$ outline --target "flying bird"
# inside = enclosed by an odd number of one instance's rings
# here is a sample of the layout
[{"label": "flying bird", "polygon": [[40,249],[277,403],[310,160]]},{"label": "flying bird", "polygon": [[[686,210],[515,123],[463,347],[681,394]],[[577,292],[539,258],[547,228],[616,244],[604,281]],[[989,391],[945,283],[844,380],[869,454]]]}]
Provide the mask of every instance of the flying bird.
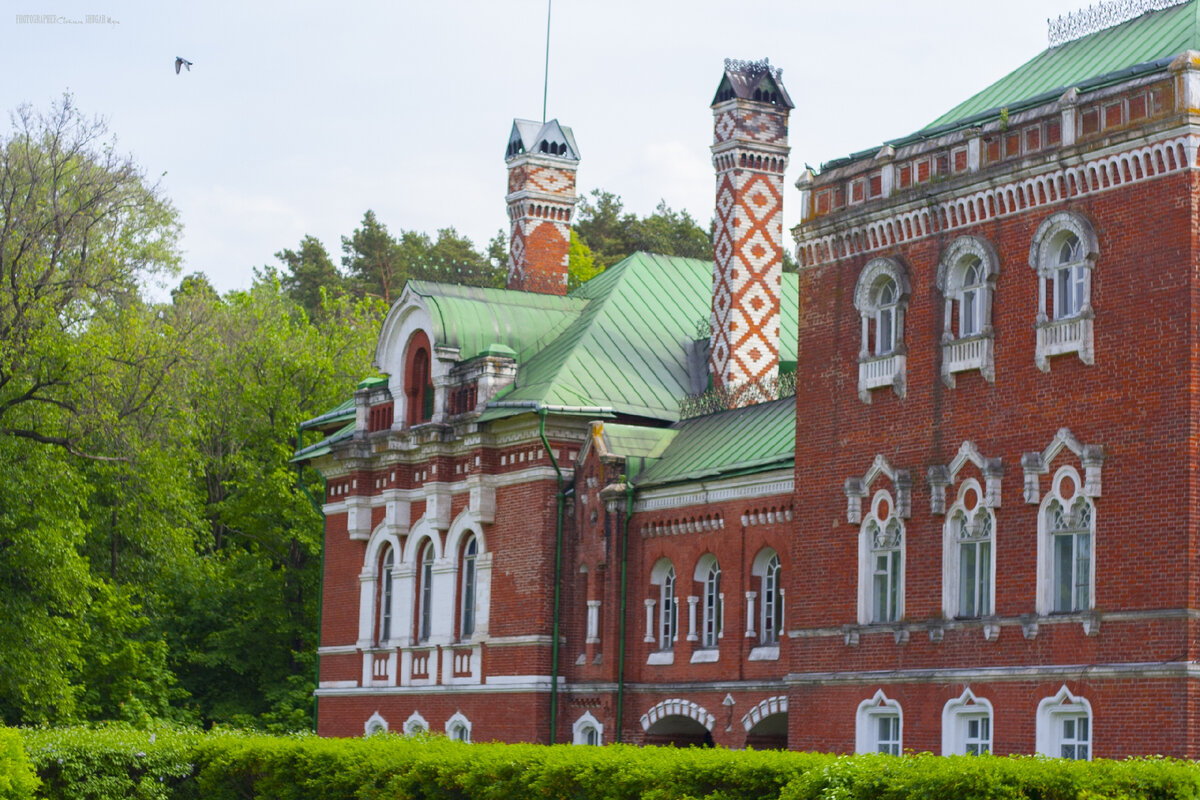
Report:
[{"label": "flying bird", "polygon": [[181,57],[177,57],[175,60],[175,70],[176,74],[180,74],[181,67],[186,67],[189,72],[193,62],[187,60]]}]

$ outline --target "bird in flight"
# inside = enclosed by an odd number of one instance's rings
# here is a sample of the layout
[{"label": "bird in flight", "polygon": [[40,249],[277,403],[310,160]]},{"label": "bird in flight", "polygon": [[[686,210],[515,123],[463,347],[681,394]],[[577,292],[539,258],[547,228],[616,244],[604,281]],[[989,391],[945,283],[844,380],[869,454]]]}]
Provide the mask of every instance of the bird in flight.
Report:
[{"label": "bird in flight", "polygon": [[187,60],[181,57],[177,57],[175,60],[175,71],[178,75],[180,73],[181,67],[186,67],[189,72],[193,62]]}]

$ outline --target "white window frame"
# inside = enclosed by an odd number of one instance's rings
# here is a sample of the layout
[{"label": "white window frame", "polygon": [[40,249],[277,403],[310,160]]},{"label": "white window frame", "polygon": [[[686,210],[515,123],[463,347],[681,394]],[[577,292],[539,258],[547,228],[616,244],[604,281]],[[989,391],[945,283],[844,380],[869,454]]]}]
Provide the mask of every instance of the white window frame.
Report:
[{"label": "white window frame", "polygon": [[756,558],[752,568],[752,576],[759,578],[758,642],[760,646],[778,646],[784,625],[784,613],[781,558],[774,548],[763,548]]},{"label": "white window frame", "polygon": [[[978,481],[972,478],[962,482],[958,488],[956,501],[946,512],[943,527],[943,614],[948,618],[978,619],[993,616],[995,612],[996,561],[996,519],[993,510],[985,504],[986,495]],[[962,550],[965,545],[977,547],[985,543],[989,545],[990,560],[985,577],[988,583],[986,594],[982,599],[984,608],[977,608],[975,614],[964,614],[962,607]],[[965,540],[960,537],[963,519],[969,527],[973,524],[990,530],[987,535]],[[976,571],[978,575],[978,550],[976,556]],[[972,508],[968,510],[968,502],[973,502]]]},{"label": "white window frame", "polygon": [[[862,402],[871,403],[871,390],[890,385],[899,397],[904,397],[906,392],[906,349],[904,336],[906,311],[911,293],[906,271],[899,261],[889,258],[876,258],[867,263],[860,274],[854,297],[854,304],[860,315],[861,335],[858,393]],[[890,282],[896,294],[886,304],[880,301],[880,292]],[[890,336],[884,338],[882,322],[889,320]]]},{"label": "white window frame", "polygon": [[[905,611],[906,538],[905,526],[890,492],[882,488],[873,495],[870,513],[861,521],[859,537],[859,587],[858,620],[860,624],[894,624],[903,619]],[[876,556],[880,552],[896,553],[896,573],[892,575],[889,555],[889,589],[894,588],[896,599],[890,619],[875,620],[875,590]],[[893,547],[888,547],[884,550],[876,548],[874,538],[875,531],[886,532],[889,528],[898,531],[898,540]],[[885,503],[888,511],[887,516],[881,516],[880,511]]]},{"label": "white window frame", "polygon": [[404,735],[408,736],[428,733],[430,729],[429,725],[425,718],[418,712],[414,711],[406,720],[403,726]]},{"label": "white window frame", "polygon": [[[603,745],[603,724],[589,711],[585,711],[573,724],[573,745]],[[587,741],[589,731],[595,734],[596,741],[592,742]]]},{"label": "white window frame", "polygon": [[433,607],[434,595],[433,590],[434,562],[436,558],[436,551],[433,541],[429,540],[421,545],[418,550],[417,567],[417,577],[418,611],[416,623],[416,641],[421,644],[429,642],[432,636],[433,624]]},{"label": "white window frame", "polygon": [[388,544],[381,559],[378,582],[379,589],[378,610],[378,623],[376,644],[380,646],[386,646],[393,638],[394,571],[397,559],[397,548]]},{"label": "white window frame", "polygon": [[[976,370],[989,382],[994,382],[994,330],[992,324],[992,306],[999,261],[994,249],[987,240],[973,236],[960,236],[953,241],[943,254],[938,266],[937,285],[943,296],[944,323],[942,337],[942,354],[941,375],[944,383],[951,388],[956,387],[955,373]],[[964,322],[969,304],[976,323],[971,331],[964,330]],[[968,283],[967,275],[973,269],[976,273],[975,281]],[[957,309],[957,326],[954,318]]]},{"label": "white window frame", "polygon": [[[1038,516],[1038,584],[1036,602],[1037,613],[1044,615],[1059,613],[1087,613],[1095,608],[1095,587],[1097,568],[1097,539],[1096,534],[1097,510],[1094,500],[1084,494],[1084,483],[1075,467],[1065,464],[1056,471],[1050,492],[1042,498]],[[1085,504],[1090,512],[1086,528],[1080,528],[1079,533],[1087,533],[1090,550],[1088,556],[1087,601],[1082,606],[1065,609],[1056,608],[1056,599],[1059,587],[1056,566],[1056,537],[1073,534],[1056,534],[1050,518],[1054,504],[1059,504],[1067,513],[1071,513],[1077,503]],[[1078,556],[1073,559],[1072,572],[1072,586],[1080,585],[1075,575],[1078,565]],[[1063,498],[1063,486],[1068,480],[1072,483],[1073,489],[1069,498]]]},{"label": "white window frame", "polygon": [[478,590],[477,563],[478,553],[478,538],[471,533],[463,545],[462,566],[459,630],[459,639],[464,641],[469,639],[474,635],[476,627],[476,605]]},{"label": "white window frame", "polygon": [[888,748],[886,752],[897,754],[903,753],[903,712],[898,701],[888,699],[880,688],[873,697],[862,702],[858,707],[856,715],[856,753],[872,753],[883,752],[879,735],[879,723],[882,718],[895,719],[895,741],[888,740]]},{"label": "white window frame", "polygon": [[719,563],[714,554],[706,553],[697,563],[694,579],[702,584],[701,603],[700,649],[715,649],[719,647],[720,640],[723,636],[724,603],[720,585],[721,571]]},{"label": "white window frame", "polygon": [[976,697],[970,689],[966,688],[961,695],[948,701],[943,708],[942,717],[942,755],[968,755],[969,731],[971,721],[986,720],[987,734],[980,743],[986,743],[986,753],[993,753],[994,729],[994,717],[992,704],[988,700]]},{"label": "white window frame", "polygon": [[[679,636],[678,613],[678,578],[672,562],[666,558],[659,558],[652,569],[650,581],[651,585],[657,587],[657,599],[647,598],[647,625],[646,642],[655,646],[648,658],[647,664],[672,664],[674,657],[674,646]],[[656,613],[654,605],[658,606]]]},{"label": "white window frame", "polygon": [[389,729],[389,725],[386,719],[376,710],[364,723],[364,736],[368,737],[380,733],[386,733]]},{"label": "white window frame", "polygon": [[[1039,277],[1039,298],[1035,322],[1036,336],[1035,363],[1044,372],[1050,369],[1050,357],[1075,352],[1084,364],[1094,364],[1094,311],[1092,303],[1092,275],[1098,256],[1098,240],[1092,225],[1081,215],[1075,212],[1064,211],[1053,214],[1041,223],[1034,235],[1029,254],[1029,263]],[[1077,237],[1079,244],[1078,257],[1064,263],[1061,256],[1063,243],[1072,236]],[[1060,305],[1060,292],[1065,289],[1069,292],[1072,307],[1064,312]],[[1065,271],[1068,284],[1063,285]]]},{"label": "white window frame", "polygon": [[[467,743],[471,743],[471,733],[472,725],[470,720],[460,712],[456,711],[446,722],[444,727],[447,738]],[[455,735],[460,729],[463,732],[463,736]]]},{"label": "white window frame", "polygon": [[[1084,742],[1087,749],[1086,754],[1081,760],[1090,760],[1094,757],[1095,735],[1094,719],[1090,703],[1087,699],[1074,695],[1064,684],[1054,696],[1043,699],[1038,705],[1036,727],[1036,749],[1039,754],[1058,758],[1063,757],[1063,746],[1078,747],[1080,743],[1078,739],[1069,741],[1064,738],[1063,724],[1068,721],[1087,720],[1088,735]],[[1078,758],[1077,751],[1074,757]]]}]

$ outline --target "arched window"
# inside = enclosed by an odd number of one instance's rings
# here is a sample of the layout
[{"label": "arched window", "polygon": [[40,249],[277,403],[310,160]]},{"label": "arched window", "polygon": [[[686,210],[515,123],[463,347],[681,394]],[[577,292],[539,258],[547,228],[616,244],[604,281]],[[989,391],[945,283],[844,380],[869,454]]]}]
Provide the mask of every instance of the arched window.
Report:
[{"label": "arched window", "polygon": [[902,751],[902,711],[898,702],[887,698],[880,689],[871,699],[865,701],[859,705],[856,716],[856,753],[881,753],[893,755],[900,755]]},{"label": "arched window", "polygon": [[425,642],[429,640],[431,634],[432,614],[432,592],[434,549],[432,541],[428,541],[421,547],[418,563],[418,607],[417,638],[419,642]]},{"label": "arched window", "polygon": [[433,416],[435,391],[432,383],[431,362],[431,349],[428,338],[423,331],[418,331],[412,338],[409,345],[406,360],[404,388],[407,406],[407,421],[410,426],[430,421]]},{"label": "arched window", "polygon": [[1049,358],[1059,354],[1077,352],[1084,363],[1093,364],[1093,340],[1092,274],[1098,255],[1098,239],[1090,223],[1078,213],[1064,211],[1052,215],[1041,224],[1034,235],[1029,254],[1030,265],[1037,272],[1039,281],[1039,303],[1036,317],[1037,343],[1035,358],[1037,366],[1045,372],[1050,369]]},{"label": "arched window", "polygon": [[942,719],[943,731],[943,755],[984,755],[992,752],[992,706],[988,700],[977,698],[968,687],[959,697],[947,702],[943,709]]},{"label": "arched window", "polygon": [[947,513],[944,531],[943,551],[945,555],[946,616],[960,618],[978,618],[993,615],[994,587],[995,518],[992,510],[984,505],[982,491],[977,481],[971,479],[964,482],[959,489],[958,498]]},{"label": "arched window", "polygon": [[937,282],[944,299],[944,324],[942,336],[942,380],[952,389],[955,385],[954,373],[978,369],[986,380],[994,381],[993,333],[991,314],[994,285],[998,272],[998,259],[993,248],[986,240],[972,236],[960,236],[946,249],[939,264]]},{"label": "arched window", "polygon": [[854,301],[861,318],[861,343],[859,355],[859,396],[865,402],[870,402],[870,389],[891,385],[901,397],[905,392],[905,368],[904,321],[909,292],[906,274],[899,262],[888,258],[875,258],[864,267],[856,287]]},{"label": "arched window", "polygon": [[1091,760],[1093,752],[1092,709],[1088,700],[1072,694],[1064,684],[1055,696],[1044,699],[1038,704],[1036,726],[1036,749],[1038,753],[1052,757],[1076,760]]},{"label": "arched window", "polygon": [[457,712],[446,721],[445,729],[447,737],[452,740],[467,743],[471,742],[471,722],[461,712]]},{"label": "arched window", "polygon": [[602,745],[602,738],[603,726],[591,712],[586,712],[573,723],[573,743],[577,745]]},{"label": "arched window", "polygon": [[378,593],[378,611],[377,644],[384,644],[390,640],[392,631],[393,577],[393,570],[395,559],[395,549],[388,544],[381,559],[379,572]]},{"label": "arched window", "polygon": [[367,719],[364,725],[364,736],[370,736],[381,733],[386,733],[389,728],[387,720],[376,711]]},{"label": "arched window", "polygon": [[662,579],[660,587],[658,635],[658,645],[660,650],[671,650],[678,635],[677,616],[676,576],[673,566],[669,566]]},{"label": "arched window", "polygon": [[461,596],[460,639],[469,639],[475,632],[476,576],[477,541],[475,537],[471,536],[464,545],[461,566]]},{"label": "arched window", "polygon": [[871,513],[864,519],[860,531],[859,621],[864,624],[896,622],[904,616],[904,573],[905,557],[904,524],[896,512],[895,504],[889,492],[881,490],[874,495]]},{"label": "arched window", "polygon": [[1039,613],[1064,613],[1088,611],[1094,607],[1094,555],[1095,513],[1093,501],[1082,493],[1082,483],[1076,470],[1065,465],[1056,473],[1052,490],[1043,500],[1039,522],[1039,568],[1042,578],[1039,607]]},{"label": "arched window", "polygon": [[[757,622],[759,643],[764,646],[777,645],[783,625],[783,590],[781,578],[781,563],[778,555],[772,548],[766,548],[758,554],[752,566],[752,575],[758,578],[758,592],[747,592],[748,610],[748,636]],[[759,601],[757,621],[753,612],[756,593]]]},{"label": "arched window", "polygon": [[698,564],[695,579],[702,582],[700,646],[704,648],[717,648],[722,633],[723,613],[723,599],[720,586],[721,570],[715,557],[707,553]]}]

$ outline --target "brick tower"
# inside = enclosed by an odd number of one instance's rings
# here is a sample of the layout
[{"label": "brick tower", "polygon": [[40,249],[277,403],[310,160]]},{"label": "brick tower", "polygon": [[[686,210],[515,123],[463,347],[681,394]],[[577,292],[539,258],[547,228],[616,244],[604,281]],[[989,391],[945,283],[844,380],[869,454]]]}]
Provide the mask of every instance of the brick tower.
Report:
[{"label": "brick tower", "polygon": [[[767,60],[752,62],[726,59],[724,73],[712,105],[714,128],[713,161],[716,172],[716,219],[712,305],[712,333],[709,362],[714,388],[732,389],[752,381],[768,382],[779,374],[780,293],[783,253],[782,228],[783,181],[788,159],[787,130],[788,113],[794,107],[781,81],[782,70],[771,66]],[[761,399],[760,392],[738,392],[737,406]]]},{"label": "brick tower", "polygon": [[506,151],[508,174],[508,193],[506,198],[510,223],[510,257],[507,287],[511,289],[561,295],[566,294],[571,221],[576,202],[575,179],[579,156],[572,131],[555,120],[543,123],[515,118]]}]

